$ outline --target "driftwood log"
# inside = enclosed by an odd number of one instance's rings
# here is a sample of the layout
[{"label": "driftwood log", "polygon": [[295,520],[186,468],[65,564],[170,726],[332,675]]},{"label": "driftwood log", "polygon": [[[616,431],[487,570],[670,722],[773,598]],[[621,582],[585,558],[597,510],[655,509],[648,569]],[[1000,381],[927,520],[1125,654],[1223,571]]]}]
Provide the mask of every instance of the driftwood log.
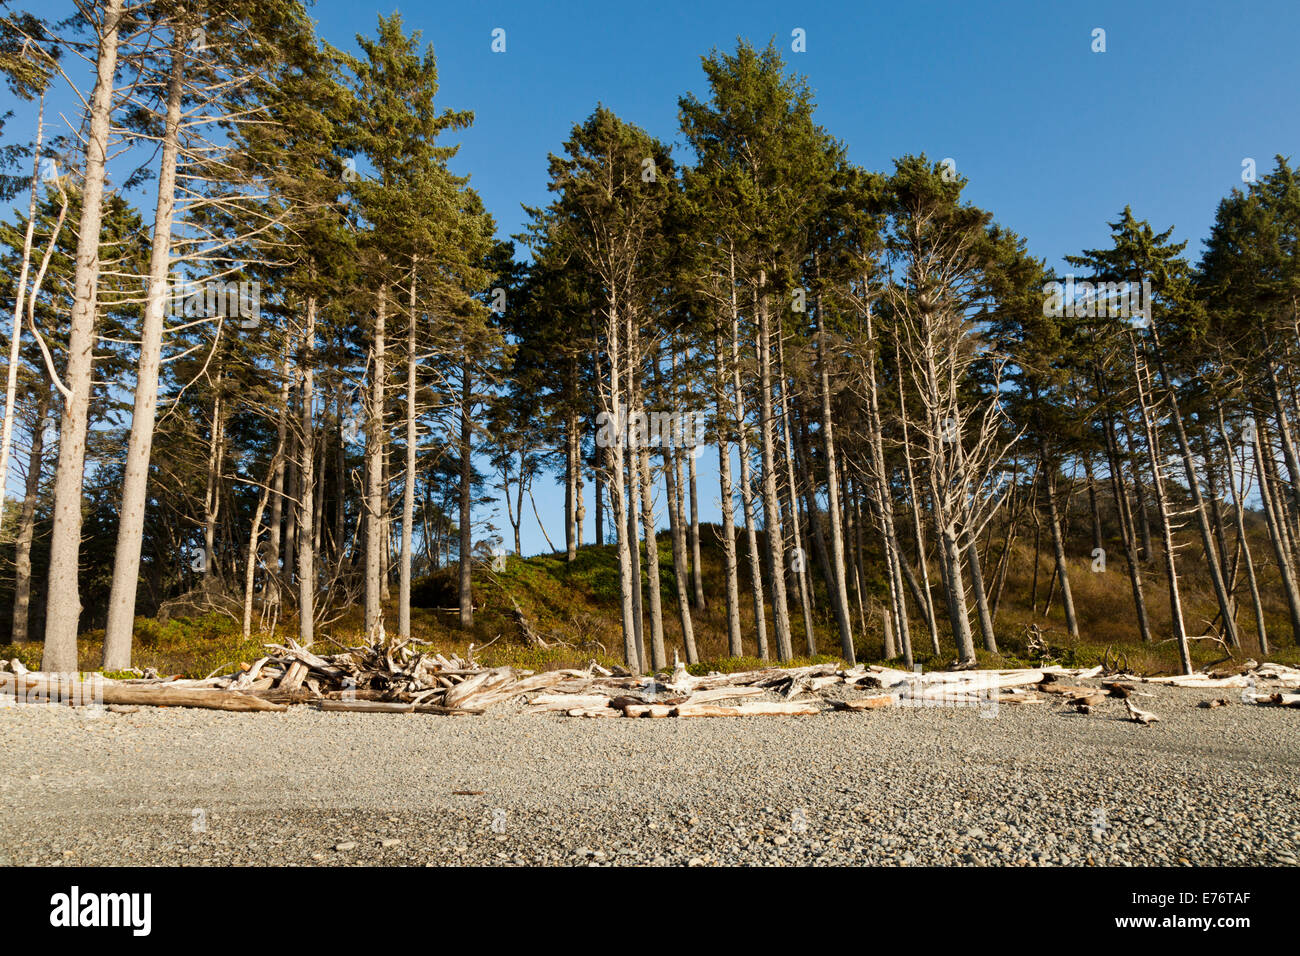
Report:
[{"label": "driftwood log", "polygon": [[289,704],[314,703],[324,712],[470,715],[511,700],[522,702],[527,713],[554,713],[583,718],[619,717],[665,719],[688,717],[806,716],[827,712],[862,713],[884,707],[981,706],[998,703],[1026,704],[1056,701],[1089,714],[1110,698],[1121,698],[1127,719],[1146,725],[1160,718],[1136,707],[1130,697],[1142,681],[1198,689],[1241,686],[1243,702],[1276,707],[1300,707],[1300,669],[1278,664],[1246,662],[1187,676],[1144,678],[1120,673],[1091,688],[1078,682],[1102,677],[1102,668],[1070,669],[1056,666],[1027,669],[910,672],[887,667],[829,663],[796,668],[766,667],[754,671],[694,675],[679,661],[670,673],[639,676],[596,664],[539,673],[479,665],[471,655],[446,657],[421,640],[388,640],[381,635],[375,642],[322,655],[293,641],[265,645],[265,654],[227,674],[196,680],[149,675],[139,679],[113,680],[97,675],[55,675],[27,671],[19,661],[0,662],[0,693],[26,700],[121,706],[178,706],[237,711],[284,711]]},{"label": "driftwood log", "polygon": [[84,706],[103,704],[171,706],[233,711],[285,711],[287,706],[235,691],[167,685],[130,684],[103,679],[78,680],[71,677],[22,676],[0,673],[0,693],[15,695],[31,702],[71,703]]}]

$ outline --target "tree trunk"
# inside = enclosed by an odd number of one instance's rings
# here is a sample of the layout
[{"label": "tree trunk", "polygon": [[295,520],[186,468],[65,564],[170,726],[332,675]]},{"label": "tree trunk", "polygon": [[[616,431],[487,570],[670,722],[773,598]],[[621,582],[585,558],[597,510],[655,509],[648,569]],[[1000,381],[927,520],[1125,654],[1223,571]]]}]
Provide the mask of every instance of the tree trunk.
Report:
[{"label": "tree trunk", "polygon": [[[364,626],[366,641],[377,641],[383,627],[382,588],[386,490],[384,483],[384,448],[387,440],[385,419],[387,283],[380,284],[375,318],[371,391],[369,402],[366,442],[366,526],[364,594],[365,610]],[[464,600],[462,595],[462,620],[464,612]]]},{"label": "tree trunk", "polygon": [[[920,503],[912,463],[905,390],[899,389],[899,416],[903,439],[902,452],[910,502],[917,559],[921,574],[918,604],[925,618],[931,642],[932,651],[937,657],[941,652],[937,623],[937,616],[934,606],[925,543],[924,526],[921,518]],[[906,561],[900,551],[899,563],[914,589],[917,583]],[[895,368],[901,371],[903,367],[900,344],[895,338]]]},{"label": "tree trunk", "polygon": [[754,510],[744,392],[742,387],[739,360],[739,316],[733,292],[732,305],[732,348],[733,398],[739,446],[740,480],[743,513],[746,528],[758,655],[760,659],[767,660],[769,656],[761,566]]},{"label": "tree trunk", "polygon": [[[36,135],[33,151],[33,169],[30,181],[27,221],[25,227],[21,263],[15,289],[15,300],[7,371],[3,427],[0,436],[0,515],[4,510],[4,505],[7,500],[7,486],[16,403],[18,372],[21,359],[22,319],[31,262],[42,158],[43,126],[45,95],[41,92],[39,100]],[[57,236],[51,236],[51,248],[57,243]],[[44,428],[43,420],[38,426]]]},{"label": "tree trunk", "polygon": [[[830,561],[834,586],[829,598],[839,631],[841,654],[850,665],[855,662],[852,626],[848,611],[844,545],[838,476],[838,462],[834,434],[828,360],[823,319],[819,308],[817,316],[817,331],[821,425],[826,461],[830,542]],[[872,396],[874,401],[874,364],[871,370]],[[874,347],[868,360],[874,362]],[[868,337],[872,332],[868,326]]]},{"label": "tree trunk", "polygon": [[764,511],[772,591],[773,615],[778,659],[784,661],[793,657],[791,632],[785,581],[784,539],[782,531],[776,472],[770,320],[766,292],[766,271],[760,273],[757,307],[759,323],[760,429]]},{"label": "tree trunk", "polygon": [[[636,453],[636,462],[639,472],[639,487],[642,527],[644,537],[647,563],[647,585],[649,601],[651,636],[650,647],[652,668],[657,671],[665,667],[667,663],[663,632],[661,579],[654,513],[652,502],[652,481],[648,448],[641,444]],[[693,634],[689,639],[693,645]],[[686,620],[689,626],[689,612]]]},{"label": "tree trunk", "polygon": [[1274,407],[1278,435],[1290,479],[1287,485],[1290,490],[1290,501],[1288,507],[1300,514],[1300,467],[1287,415],[1283,405],[1277,379],[1275,361],[1264,361],[1270,397]]},{"label": "tree trunk", "polygon": [[1291,622],[1293,642],[1300,643],[1300,596],[1291,563],[1286,533],[1273,490],[1270,486],[1270,479],[1265,458],[1264,442],[1261,429],[1256,427],[1253,448],[1259,483],[1259,491],[1282,588],[1287,600]]},{"label": "tree trunk", "polygon": [[[777,342],[778,364],[778,379],[781,383],[779,399],[781,422],[781,435],[786,463],[784,478],[787,491],[788,522],[793,540],[794,552],[799,559],[793,569],[796,576],[801,613],[805,631],[806,650],[810,657],[817,654],[816,642],[811,613],[812,605],[807,564],[800,527],[799,505],[794,464],[794,455],[790,423],[790,404],[788,396],[788,380],[784,359],[783,334],[778,326]],[[851,639],[845,656],[850,664],[855,663],[852,654],[852,644]]]},{"label": "tree trunk", "polygon": [[595,545],[600,548],[605,543],[604,520],[604,502],[605,494],[603,474],[602,448],[596,447],[593,452],[594,467],[593,482],[595,505]]},{"label": "tree trunk", "polygon": [[1070,636],[1075,639],[1079,639],[1079,630],[1069,578],[1059,512],[1056,499],[1056,465],[1048,459],[1044,449],[1041,470],[1045,476],[1049,526],[1053,547],[1057,575],[1061,583],[1063,610],[1065,614],[1067,630]]},{"label": "tree trunk", "polygon": [[686,535],[681,507],[680,473],[677,449],[664,449],[663,468],[670,507],[670,530],[672,542],[675,587],[685,655],[688,664],[697,663],[698,657],[691,614],[688,580]]},{"label": "tree trunk", "polygon": [[243,598],[242,636],[246,641],[251,635],[252,614],[254,601],[255,581],[258,559],[258,540],[261,534],[262,522],[270,493],[270,482],[275,469],[279,465],[283,452],[283,443],[278,443],[267,476],[260,489],[250,531],[245,567]]},{"label": "tree trunk", "polygon": [[989,653],[996,654],[998,650],[993,622],[986,594],[977,542],[972,539],[968,542],[967,553],[972,581],[972,587],[985,648]]},{"label": "tree trunk", "polygon": [[1151,634],[1143,590],[1142,575],[1137,538],[1133,525],[1134,521],[1125,484],[1121,457],[1111,418],[1108,414],[1103,419],[1112,483],[1112,493],[1115,498],[1131,586],[1134,598],[1137,621],[1142,642],[1151,643]]},{"label": "tree trunk", "polygon": [[1092,525],[1093,550],[1104,548],[1104,540],[1095,479],[1090,455],[1084,454],[1083,459]]},{"label": "tree trunk", "polygon": [[1172,378],[1166,369],[1158,336],[1153,324],[1151,328],[1160,375],[1164,382],[1170,407],[1170,418],[1184,467],[1185,478],[1192,500],[1192,505],[1201,537],[1206,560],[1228,643],[1233,647],[1240,646],[1233,605],[1225,581],[1199,480]]},{"label": "tree trunk", "polygon": [[12,644],[26,644],[29,640],[29,623],[31,580],[31,553],[34,536],[36,510],[43,464],[45,427],[50,404],[50,393],[48,387],[42,390],[38,402],[29,455],[24,497],[15,544],[15,580],[11,638]]},{"label": "tree trunk", "polygon": [[310,477],[303,484],[300,497],[299,514],[298,564],[299,642],[305,647],[310,647],[314,640],[316,580],[315,564],[316,538],[312,531],[319,530],[319,522],[315,519],[314,484],[315,464],[314,460],[315,438],[313,415],[314,399],[314,371],[317,299],[309,296],[306,303],[306,324],[303,340],[303,358],[301,364],[301,473]]},{"label": "tree trunk", "polygon": [[225,455],[225,429],[226,404],[223,393],[224,381],[224,369],[219,369],[214,380],[213,414],[209,442],[209,459],[205,490],[203,583],[208,583],[219,576],[215,552],[216,527],[221,507],[221,485],[222,471]]},{"label": "tree trunk", "polygon": [[[731,462],[731,445],[728,438],[726,399],[726,381],[721,322],[715,328],[714,346],[715,350],[715,378],[716,436],[719,458],[719,481],[722,528],[721,542],[723,553],[727,626],[728,654],[733,657],[743,656],[739,614],[739,594],[737,549],[734,516],[734,493]],[[697,576],[699,561],[698,529],[694,541]],[[695,523],[694,495],[692,495],[692,522]]]},{"label": "tree trunk", "polygon": [[99,247],[107,143],[109,136],[119,28],[125,0],[105,0],[102,27],[98,39],[96,82],[91,95],[85,135],[84,176],[65,377],[66,393],[60,431],[59,455],[55,484],[47,593],[47,607],[42,670],[48,672],[73,672],[78,666],[77,637],[81,606],[78,582],[79,549],[82,523],[82,488],[90,396],[99,270]]},{"label": "tree trunk", "polygon": [[[578,543],[578,480],[581,468],[580,451],[580,444],[577,432],[577,413],[569,409],[565,416],[565,529],[566,561],[572,562],[576,559]],[[524,477],[521,470],[521,482]]]},{"label": "tree trunk", "polygon": [[408,303],[406,407],[406,442],[405,473],[403,485],[403,507],[401,523],[401,560],[399,572],[399,638],[405,640],[411,637],[411,591],[414,508],[418,438],[417,429],[418,406],[417,367],[417,326],[415,264],[413,263]]},{"label": "tree trunk", "polygon": [[459,447],[460,478],[458,522],[459,526],[459,560],[458,571],[459,625],[464,631],[473,627],[472,573],[473,548],[472,535],[472,482],[473,476],[471,406],[473,397],[472,374],[469,361],[466,355],[461,368],[460,422]]},{"label": "tree trunk", "polygon": [[959,663],[966,665],[975,662],[975,651],[969,623],[969,616],[965,598],[960,548],[955,531],[951,525],[939,530],[946,567],[945,581],[950,619],[953,629]]},{"label": "tree trunk", "polygon": [[689,542],[691,558],[691,570],[694,605],[697,610],[706,610],[708,605],[703,588],[698,500],[696,458],[703,450],[703,445],[697,445],[690,448],[686,455],[689,487]]},{"label": "tree trunk", "polygon": [[1145,364],[1139,354],[1136,337],[1130,334],[1139,409],[1141,413],[1152,477],[1152,488],[1156,501],[1165,552],[1173,637],[1178,648],[1181,665],[1185,674],[1192,674],[1192,666],[1184,622],[1176,565],[1170,508],[1164,489],[1164,482],[1157,437],[1147,396],[1148,392],[1143,373]]},{"label": "tree trunk", "polygon": [[1248,486],[1243,462],[1242,486],[1239,490],[1235,476],[1235,456],[1228,434],[1222,406],[1216,399],[1215,409],[1219,427],[1220,442],[1224,452],[1225,472],[1232,498],[1235,525],[1239,543],[1242,548],[1259,643],[1259,654],[1266,656],[1270,653],[1267,631],[1257,579],[1244,521],[1244,511],[1242,499]]}]

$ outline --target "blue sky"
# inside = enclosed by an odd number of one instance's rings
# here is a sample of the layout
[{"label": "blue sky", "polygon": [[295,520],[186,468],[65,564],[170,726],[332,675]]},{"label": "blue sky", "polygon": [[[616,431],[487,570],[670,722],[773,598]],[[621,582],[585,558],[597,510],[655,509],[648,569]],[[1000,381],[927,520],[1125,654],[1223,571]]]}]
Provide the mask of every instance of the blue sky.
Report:
[{"label": "blue sky", "polygon": [[[545,203],[546,157],[599,102],[666,141],[677,142],[677,98],[686,92],[706,93],[699,57],[714,47],[730,50],[739,36],[761,45],[774,36],[790,67],[810,79],[821,123],[846,144],[854,163],[885,171],[895,157],[910,152],[951,159],[970,182],[966,196],[1027,239],[1030,250],[1064,272],[1061,256],[1107,243],[1107,225],[1128,204],[1160,230],[1173,224],[1195,258],[1220,198],[1241,181],[1243,159],[1253,158],[1263,173],[1275,154],[1300,155],[1295,96],[1300,89],[1300,5],[1292,0],[1268,2],[1019,2],[800,3],[657,0],[649,4],[600,2],[386,3],[322,0],[311,8],[323,38],[353,50],[355,33],[374,33],[377,15],[400,11],[408,29],[420,29],[438,56],[442,105],[477,113],[452,168],[469,174],[504,236],[520,229],[522,203]],[[546,477],[535,490],[552,539],[562,544],[562,495]],[[702,518],[716,515],[716,463],[708,453],[701,460]],[[523,541],[525,554],[546,548],[529,510]],[[805,30],[807,52],[790,53],[791,30]],[[491,52],[492,29],[506,30],[506,53]],[[1106,52],[1092,52],[1095,28],[1105,29]],[[9,129],[24,129],[21,110]]]}]

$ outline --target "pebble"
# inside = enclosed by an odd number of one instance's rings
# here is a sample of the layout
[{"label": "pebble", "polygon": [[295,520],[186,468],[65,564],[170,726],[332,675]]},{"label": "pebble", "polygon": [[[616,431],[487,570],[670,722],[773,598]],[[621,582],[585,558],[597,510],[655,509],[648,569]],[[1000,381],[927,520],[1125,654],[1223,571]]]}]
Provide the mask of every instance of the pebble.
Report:
[{"label": "pebble", "polygon": [[[175,708],[107,716],[95,734],[68,708],[14,707],[0,712],[0,859],[42,865],[259,865],[392,863],[394,850],[428,865],[997,865],[1296,865],[1300,855],[1300,742],[1294,709],[1237,707],[1215,710],[1212,734],[1197,701],[1214,693],[1147,685],[1143,708],[1160,714],[1161,722],[1145,728],[1122,720],[1120,704],[1107,700],[1085,719],[1054,703],[1025,708],[1003,707],[989,720],[973,708],[883,710],[812,717],[697,721],[591,721],[523,714],[507,706],[483,718],[409,720],[395,733],[392,722],[362,714],[323,714],[300,706],[279,714],[236,714]],[[169,759],[164,781],[141,755],[162,753]],[[454,789],[487,790],[491,803],[455,798]],[[207,832],[193,832],[193,808],[205,808]],[[516,760],[521,744],[553,760]]]}]

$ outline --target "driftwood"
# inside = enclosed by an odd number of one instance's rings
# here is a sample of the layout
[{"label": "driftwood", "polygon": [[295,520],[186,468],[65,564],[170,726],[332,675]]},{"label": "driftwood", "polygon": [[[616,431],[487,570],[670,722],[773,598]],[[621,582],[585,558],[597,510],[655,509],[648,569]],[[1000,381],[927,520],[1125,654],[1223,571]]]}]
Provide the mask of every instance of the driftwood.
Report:
[{"label": "driftwood", "polygon": [[1141,710],[1134,705],[1131,699],[1126,698],[1125,703],[1129,716],[1129,720],[1142,725],[1148,725],[1159,720],[1159,717],[1153,713]]},{"label": "driftwood", "polygon": [[[540,673],[480,666],[471,655],[445,657],[420,640],[388,640],[382,633],[376,641],[323,656],[294,642],[265,645],[266,654],[230,673],[192,681],[145,671],[142,678],[117,681],[96,676],[87,681],[25,671],[19,661],[9,662],[11,673],[0,673],[0,692],[53,700],[79,695],[88,702],[121,705],[185,706],[248,711],[283,711],[286,704],[315,703],[327,713],[477,714],[508,700],[523,701],[528,713],[555,713],[584,718],[623,717],[658,719],[703,716],[800,716],[832,711],[854,714],[886,707],[983,706],[993,703],[1028,704],[1057,699],[1089,714],[1108,696],[1122,698],[1129,719],[1147,725],[1159,717],[1136,708],[1130,699],[1140,681],[1195,688],[1259,686],[1259,693],[1244,692],[1241,699],[1265,706],[1300,707],[1300,693],[1281,693],[1258,685],[1271,681],[1287,690],[1300,687],[1300,669],[1278,664],[1228,666],[1189,676],[1153,678],[1116,675],[1097,688],[1076,683],[1101,676],[1102,668],[1075,669],[1053,666],[1028,669],[910,672],[887,667],[858,665],[847,669],[834,663],[795,668],[765,667],[754,671],[692,675],[679,660],[670,674],[639,676],[595,664]],[[837,700],[822,696],[830,688],[876,692],[867,696]]]},{"label": "driftwood", "polygon": [[834,701],[835,708],[839,710],[855,711],[880,708],[890,706],[895,702],[894,695],[885,694],[846,701]]},{"label": "driftwood", "polygon": [[234,691],[170,686],[166,684],[149,685],[131,684],[100,678],[96,675],[85,680],[76,680],[70,677],[0,674],[0,693],[22,696],[27,701],[56,703],[65,702],[83,706],[107,704],[169,706],[235,711],[284,711],[286,706]]},{"label": "driftwood", "polygon": [[533,629],[516,600],[511,595],[512,613],[521,635],[527,643],[543,649],[549,646]]},{"label": "driftwood", "polygon": [[822,711],[815,703],[757,702],[750,702],[731,706],[712,704],[683,704],[671,709],[671,716],[682,717],[731,717],[780,715],[785,716],[816,715]]}]

